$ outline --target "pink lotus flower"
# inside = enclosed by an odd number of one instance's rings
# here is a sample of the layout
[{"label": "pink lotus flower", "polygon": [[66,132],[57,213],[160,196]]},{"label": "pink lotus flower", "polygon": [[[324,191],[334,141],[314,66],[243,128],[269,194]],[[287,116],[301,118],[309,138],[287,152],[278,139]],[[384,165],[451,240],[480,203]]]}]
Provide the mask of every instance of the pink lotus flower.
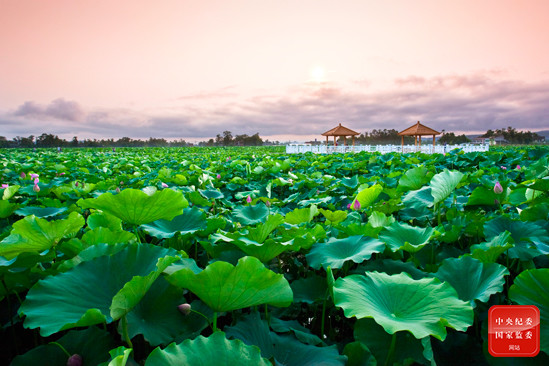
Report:
[{"label": "pink lotus flower", "polygon": [[357,200],[355,200],[353,204],[353,209],[356,211],[360,210],[361,206],[360,202]]},{"label": "pink lotus flower", "polygon": [[31,179],[35,179],[39,177],[39,175],[37,174],[32,173],[31,175]]},{"label": "pink lotus flower", "polygon": [[501,194],[503,192],[503,188],[500,183],[499,181],[494,185],[493,191],[497,194]]},{"label": "pink lotus flower", "polygon": [[2,189],[6,189],[10,186],[7,184],[3,184],[1,185]]},{"label": "pink lotus flower", "polygon": [[347,206],[347,209],[351,209],[351,204],[350,202]]},{"label": "pink lotus flower", "polygon": [[67,174],[64,172],[62,172],[58,174],[61,176]]},{"label": "pink lotus flower", "polygon": [[37,193],[40,191],[40,187],[38,185],[34,185],[33,187],[33,191]]},{"label": "pink lotus flower", "polygon": [[516,167],[517,170],[520,170],[521,168],[520,164],[519,166],[518,164]]},{"label": "pink lotus flower", "polygon": [[215,177],[218,179],[221,179],[221,174],[219,174]]},{"label": "pink lotus flower", "polygon": [[39,182],[39,178],[35,178],[34,181],[34,183],[36,186]]},{"label": "pink lotus flower", "polygon": [[168,188],[168,185],[166,183],[162,182],[161,184],[162,188]]},{"label": "pink lotus flower", "polygon": [[247,196],[246,201],[247,203],[251,203],[252,201],[252,200],[251,196]]}]

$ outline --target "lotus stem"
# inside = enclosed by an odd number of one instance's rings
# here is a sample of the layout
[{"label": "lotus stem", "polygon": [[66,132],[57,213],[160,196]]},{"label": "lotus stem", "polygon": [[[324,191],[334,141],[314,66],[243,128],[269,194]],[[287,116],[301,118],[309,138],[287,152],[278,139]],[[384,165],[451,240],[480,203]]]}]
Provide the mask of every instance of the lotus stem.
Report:
[{"label": "lotus stem", "polygon": [[137,224],[134,229],[134,233],[137,239],[137,241],[140,245],[141,241],[140,237],[139,232]]},{"label": "lotus stem", "polygon": [[387,358],[385,362],[385,366],[390,365],[392,362],[392,360],[396,344],[397,333],[396,332],[392,335],[390,347],[388,353]]},{"label": "lotus stem", "polygon": [[321,338],[323,341],[324,337],[325,320],[326,304],[327,302],[328,290],[324,298],[322,310],[321,325]]},{"label": "lotus stem", "polygon": [[55,345],[59,347],[69,358],[72,356],[62,345],[57,342],[50,342],[49,344]]},{"label": "lotus stem", "polygon": [[128,328],[126,315],[124,315],[121,319],[122,335],[124,340],[128,345],[129,347],[133,349],[133,345],[129,336],[128,332]]},{"label": "lotus stem", "polygon": [[213,331],[216,332],[217,332],[217,312],[214,312],[213,315]]},{"label": "lotus stem", "polygon": [[265,303],[264,305],[265,317],[269,326],[270,326],[270,319],[268,311],[268,305]]}]

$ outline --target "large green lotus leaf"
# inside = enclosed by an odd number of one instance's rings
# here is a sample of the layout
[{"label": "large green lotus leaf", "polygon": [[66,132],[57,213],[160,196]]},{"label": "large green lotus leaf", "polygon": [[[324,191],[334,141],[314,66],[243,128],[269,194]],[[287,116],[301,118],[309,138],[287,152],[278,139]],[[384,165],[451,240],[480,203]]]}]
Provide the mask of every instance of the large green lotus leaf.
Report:
[{"label": "large green lotus leaf", "polygon": [[136,241],[135,235],[129,232],[121,230],[115,231],[105,227],[99,227],[88,231],[82,236],[82,241],[86,243],[88,246],[103,243],[111,244],[122,243],[131,243]]},{"label": "large green lotus leaf", "polygon": [[269,215],[269,210],[267,206],[263,204],[258,204],[251,206],[240,206],[236,207],[233,211],[233,215],[235,219],[239,222],[244,225],[253,225],[264,221],[264,219]]},{"label": "large green lotus leaf", "polygon": [[528,221],[549,220],[549,199],[546,199],[536,204],[526,208],[520,212],[520,219],[523,221]]},{"label": "large green lotus leaf", "polygon": [[404,173],[399,180],[398,187],[397,187],[399,191],[403,191],[418,190],[430,181],[433,175],[433,173],[429,171],[429,169],[423,166],[419,166],[410,169]]},{"label": "large green lotus leaf", "polygon": [[471,255],[472,257],[480,260],[486,263],[492,263],[496,262],[499,256],[504,253],[509,249],[513,247],[514,242],[511,235],[508,231],[504,231],[498,235],[494,236],[489,241],[478,244],[473,245],[470,247]]},{"label": "large green lotus leaf", "polygon": [[379,239],[386,243],[390,250],[394,252],[402,249],[408,252],[415,253],[429,243],[429,240],[435,229],[431,227],[422,228],[420,227],[411,226],[405,223],[401,223],[397,221],[381,231],[379,235]]},{"label": "large green lotus leaf", "polygon": [[13,212],[17,209],[18,205],[10,202],[7,200],[0,200],[0,218],[6,218],[12,215]]},{"label": "large green lotus leaf", "polygon": [[405,330],[409,331],[418,339],[431,335],[441,340],[445,338],[447,333],[445,327],[448,326],[460,331],[465,331],[473,322],[473,310],[471,306],[458,298],[455,290],[448,283],[441,283],[437,278],[426,278],[418,280],[414,280],[405,274],[389,275],[372,271],[364,276],[358,275],[353,275],[337,279],[333,289],[335,298],[334,303],[343,309],[346,317],[372,318],[390,334]]},{"label": "large green lotus leaf", "polygon": [[515,278],[514,283],[509,290],[509,298],[513,301],[520,305],[532,305],[537,306],[540,312],[540,346],[542,351],[549,354],[549,269],[548,268],[536,269],[526,270],[522,272]]},{"label": "large green lotus leaf", "polygon": [[514,258],[518,258],[522,260],[529,260],[536,256],[543,254],[549,254],[549,234],[544,228],[532,222],[525,222],[518,220],[514,220],[505,216],[501,216],[489,221],[484,224],[484,234],[487,240],[491,240],[494,237],[505,231],[509,231],[514,242],[515,246],[509,249],[509,257]]},{"label": "large green lotus leaf", "polygon": [[289,306],[293,298],[293,294],[288,282],[282,274],[277,274],[269,270],[255,257],[242,257],[235,267],[228,262],[218,261],[211,264],[198,274],[189,269],[183,269],[173,273],[166,279],[176,286],[188,289],[195,294],[212,309],[217,312],[229,311],[262,304],[268,304],[283,307]]},{"label": "large green lotus leaf", "polygon": [[532,184],[528,185],[528,188],[538,191],[545,191],[545,192],[549,191],[549,177],[545,177],[541,179],[536,179]]},{"label": "large green lotus leaf", "polygon": [[33,215],[39,218],[52,217],[58,215],[67,211],[68,207],[59,207],[61,208],[53,207],[45,207],[25,206],[27,207],[20,208],[15,211],[15,213],[21,216],[28,216]]},{"label": "large green lotus leaf", "polygon": [[378,211],[374,211],[369,217],[368,215],[368,224],[369,224],[374,228],[379,228],[388,226],[395,222],[395,220],[393,216],[392,216],[387,217],[384,213]]},{"label": "large green lotus leaf", "polygon": [[111,244],[103,243],[99,244],[93,245],[79,252],[76,256],[61,263],[57,268],[57,272],[65,272],[83,262],[88,261],[101,256],[110,255],[117,253],[121,251],[127,247],[127,243],[118,243],[113,245]]},{"label": "large green lotus leaf", "polygon": [[302,343],[292,336],[282,336],[270,331],[266,322],[260,319],[259,314],[256,312],[245,317],[234,326],[227,328],[227,336],[237,338],[243,341],[246,344],[260,347],[262,357],[270,359],[274,358],[277,365],[292,366],[310,366],[315,365],[338,366],[345,364],[346,357],[339,355],[336,346],[324,347],[318,347],[311,345]]},{"label": "large green lotus leaf", "polygon": [[497,194],[491,189],[487,188],[483,186],[479,186],[474,189],[469,198],[467,202],[467,206],[479,205],[492,206],[497,204],[496,200],[503,202],[504,194]]},{"label": "large green lotus leaf", "polygon": [[429,184],[431,188],[431,193],[434,199],[434,204],[443,201],[450,196],[465,175],[458,171],[450,171],[446,170],[433,176]]},{"label": "large green lotus leaf", "polygon": [[375,184],[372,186],[364,189],[359,192],[351,204],[351,207],[354,208],[355,207],[355,203],[357,200],[360,204],[361,209],[367,208],[373,204],[379,196],[383,190],[382,186],[378,184]]},{"label": "large green lotus leaf", "polygon": [[172,343],[164,349],[157,348],[152,351],[145,362],[145,366],[209,366],[213,365],[226,366],[233,366],[237,365],[248,366],[273,366],[268,360],[261,357],[260,351],[257,347],[245,345],[241,340],[229,340],[225,338],[225,333],[221,332],[215,332],[207,338],[200,336],[192,340],[186,340],[179,344]]},{"label": "large green lotus leaf", "polygon": [[491,295],[502,291],[505,280],[504,276],[509,275],[509,271],[502,265],[495,263],[482,263],[481,261],[468,256],[463,256],[459,258],[448,258],[443,261],[439,269],[434,275],[441,280],[449,283],[457,292],[460,299],[469,302],[474,307],[476,306],[475,299],[484,302],[488,301]]},{"label": "large green lotus leaf", "polygon": [[321,266],[325,268],[329,266],[334,269],[341,268],[345,262],[350,260],[356,263],[361,263],[366,260],[370,259],[373,253],[383,252],[385,248],[385,244],[379,240],[358,235],[349,237],[342,239],[337,239],[332,237],[325,243],[319,243],[315,244],[306,256],[308,262],[311,267],[318,270]]},{"label": "large green lotus leaf", "polygon": [[353,189],[357,187],[359,183],[358,178],[359,177],[355,175],[351,178],[343,177],[340,182],[347,187]]},{"label": "large green lotus leaf", "polygon": [[412,364],[412,360],[420,364],[429,364],[424,354],[426,348],[430,348],[430,338],[417,339],[409,332],[397,332],[393,355],[389,363],[387,359],[391,347],[392,335],[388,333],[378,324],[373,319],[367,318],[358,319],[354,326],[354,339],[365,345],[377,361],[377,365],[392,364],[404,364],[402,365]]},{"label": "large green lotus leaf", "polygon": [[[175,341],[181,341],[188,338],[192,339],[199,335],[204,328],[208,326],[208,322],[201,316],[193,312],[187,315],[183,315],[178,309],[178,305],[186,303],[185,299],[181,290],[171,285],[164,278],[159,278],[152,286],[143,298],[127,315],[129,337],[132,338],[138,334],[142,334],[147,342],[152,345],[156,346],[161,344],[166,345]],[[200,304],[199,300],[192,303],[193,310],[197,310]],[[206,311],[200,309],[201,314]]]},{"label": "large green lotus leaf", "polygon": [[19,190],[20,186],[18,185],[12,185],[14,186],[9,186],[9,187],[4,189],[3,192],[2,196],[2,200],[7,200],[10,198]]},{"label": "large green lotus leaf", "polygon": [[311,331],[303,326],[298,321],[294,320],[282,320],[277,318],[273,316],[269,316],[269,325],[272,329],[274,331],[278,333],[292,333],[300,341],[307,344],[316,346],[321,344],[325,345],[321,339],[317,336],[311,333]]},{"label": "large green lotus leaf", "polygon": [[[126,366],[130,360],[130,356],[133,350],[134,349],[123,347],[125,346],[121,346],[116,348],[109,351],[110,359],[98,365],[99,366]],[[130,365],[135,365],[136,363],[134,362]]]},{"label": "large green lotus leaf", "polygon": [[161,273],[165,266],[177,252],[173,250],[146,244],[131,244],[119,252],[109,256],[103,256],[81,263],[73,269],[55,276],[51,276],[37,282],[29,291],[25,300],[20,308],[20,313],[26,315],[25,327],[30,328],[40,327],[40,333],[44,336],[48,336],[58,331],[80,326],[87,326],[105,322],[110,323],[134,305],[143,297],[153,281],[152,277],[156,277]]},{"label": "large green lotus leaf", "polygon": [[401,199],[405,207],[417,210],[427,207],[432,207],[434,202],[434,198],[432,195],[432,188],[428,186],[425,186],[417,190],[407,192],[405,196]]},{"label": "large green lotus leaf", "polygon": [[223,193],[218,190],[214,189],[202,190],[200,189],[198,190],[201,195],[208,199],[221,199],[225,197]]},{"label": "large green lotus leaf", "polygon": [[10,235],[0,242],[0,255],[10,259],[24,252],[40,252],[50,248],[58,244],[61,239],[75,235],[85,224],[84,218],[76,212],[72,212],[66,219],[50,221],[36,217],[32,215],[18,221],[13,224],[13,228]]},{"label": "large green lotus leaf", "polygon": [[197,231],[206,229],[206,225],[205,212],[195,207],[190,208],[186,208],[183,210],[183,214],[175,217],[170,221],[162,219],[153,222],[149,224],[142,225],[143,228],[151,235],[160,239],[173,237],[176,233],[185,234],[191,234]]},{"label": "large green lotus leaf", "polygon": [[347,218],[347,212],[339,210],[333,211],[320,208],[319,211],[322,215],[326,218],[327,224],[334,225],[335,225],[343,221]]},{"label": "large green lotus leaf", "polygon": [[[56,341],[62,346],[71,354],[79,354],[82,358],[84,366],[90,365],[99,365],[100,363],[109,359],[109,350],[114,347],[114,341],[109,333],[94,327],[89,327],[84,330],[72,330]],[[46,365],[51,366],[66,366],[68,357],[58,345],[51,344],[41,345],[14,359],[10,366]]]},{"label": "large green lotus leaf", "polygon": [[312,221],[314,217],[318,215],[319,211],[315,205],[311,205],[310,207],[304,208],[298,208],[286,214],[285,221],[290,224],[297,225],[303,223],[307,223]]},{"label": "large green lotus leaf", "polygon": [[233,244],[239,248],[243,252],[260,260],[261,262],[266,263],[285,251],[294,250],[299,250],[299,247],[295,245],[292,241],[284,242],[272,239],[268,239],[261,243],[251,240],[245,237],[241,237],[237,240],[233,241]]},{"label": "large green lotus leaf", "polygon": [[265,223],[259,224],[254,228],[250,229],[246,237],[252,241],[259,243],[263,243],[273,231],[279,227],[284,221],[284,217],[279,214],[274,215],[269,215]]},{"label": "large green lotus leaf", "polygon": [[375,358],[368,348],[362,342],[354,341],[356,342],[347,343],[343,349],[343,353],[348,359],[346,366],[376,366],[377,362]]},{"label": "large green lotus leaf", "polygon": [[109,214],[105,212],[99,212],[95,212],[88,216],[87,221],[87,225],[89,229],[94,229],[100,227],[105,227],[110,229],[113,231],[117,231],[122,230],[122,220],[115,216]]},{"label": "large green lotus leaf", "polygon": [[118,194],[114,195],[109,192],[103,194],[96,198],[90,199],[82,199],[77,202],[80,207],[99,209],[115,216],[128,224],[139,225],[146,224],[160,219],[171,220],[176,216],[181,214],[188,205],[188,203],[181,192],[177,192],[170,189],[165,189],[149,194],[137,189],[124,189]]},{"label": "large green lotus leaf", "polygon": [[350,273],[355,274],[362,274],[365,272],[374,272],[372,271],[382,272],[386,273],[390,275],[396,274],[404,272],[411,276],[412,278],[418,280],[427,277],[427,273],[415,267],[414,263],[412,261],[404,262],[402,260],[382,259],[375,259],[377,260],[372,260],[357,266],[357,268],[350,271]]}]

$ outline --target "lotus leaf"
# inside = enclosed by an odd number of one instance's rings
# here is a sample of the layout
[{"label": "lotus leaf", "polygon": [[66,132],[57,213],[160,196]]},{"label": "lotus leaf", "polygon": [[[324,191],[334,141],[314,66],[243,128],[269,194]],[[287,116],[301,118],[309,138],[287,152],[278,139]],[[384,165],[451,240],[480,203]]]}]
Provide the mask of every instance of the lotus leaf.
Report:
[{"label": "lotus leaf", "polygon": [[83,216],[73,211],[66,219],[50,221],[36,217],[32,215],[18,221],[13,224],[13,228],[10,235],[0,242],[0,255],[10,259],[24,252],[40,252],[49,249],[58,244],[61,239],[74,235],[84,226],[85,222]]},{"label": "lotus leaf", "polygon": [[193,340],[186,340],[179,344],[172,343],[164,349],[157,348],[152,351],[146,361],[145,366],[208,366],[212,365],[227,366],[243,365],[244,366],[272,366],[269,361],[261,357],[260,351],[257,347],[245,345],[241,340],[227,340],[223,332],[216,332],[208,337],[199,336]]},{"label": "lotus leaf", "polygon": [[447,283],[441,283],[438,279],[428,278],[414,280],[405,274],[389,275],[372,271],[364,276],[358,275],[352,275],[337,279],[333,289],[335,298],[334,303],[343,309],[346,317],[372,318],[390,334],[400,331],[410,331],[418,340],[431,335],[441,340],[445,338],[447,333],[445,327],[448,326],[460,331],[465,331],[473,322],[473,308],[464,301],[458,299],[456,291]]},{"label": "lotus leaf", "polygon": [[33,215],[38,218],[52,217],[58,215],[67,211],[67,207],[62,207],[58,208],[54,207],[41,207],[25,206],[27,207],[20,208],[15,211],[15,213],[21,216],[26,216]]},{"label": "lotus leaf", "polygon": [[346,261],[350,260],[356,263],[361,263],[371,257],[373,253],[383,252],[385,248],[385,244],[379,240],[358,235],[341,239],[331,238],[325,243],[316,243],[306,257],[308,262],[311,267],[317,269],[321,267],[327,268],[329,266],[334,269],[341,268]]},{"label": "lotus leaf", "polygon": [[446,170],[441,173],[434,175],[429,184],[431,188],[431,193],[434,199],[433,203],[435,204],[443,201],[450,196],[450,195],[456,188],[462,179],[466,175],[458,171],[450,171]]},{"label": "lotus leaf", "polygon": [[382,186],[378,184],[374,184],[373,186],[360,190],[357,195],[351,204],[351,207],[355,207],[355,203],[357,200],[360,204],[361,209],[367,208],[373,204],[379,196],[383,190]]},{"label": "lotus leaf", "polygon": [[162,219],[153,222],[149,224],[142,225],[143,229],[153,236],[159,238],[172,238],[176,233],[185,234],[191,234],[197,231],[205,229],[207,225],[204,211],[203,211],[195,207],[190,208],[186,208],[183,210],[183,214],[175,217],[170,221]]},{"label": "lotus leaf", "polygon": [[236,267],[227,262],[219,261],[211,264],[198,274],[189,269],[184,269],[174,272],[167,278],[169,282],[179,287],[188,289],[195,294],[214,311],[219,312],[229,311],[256,305],[267,304],[282,307],[290,306],[293,298],[292,290],[283,275],[274,273],[266,268],[256,257],[244,257],[239,260]]},{"label": "lotus leaf", "polygon": [[237,221],[244,225],[253,225],[264,221],[269,214],[269,210],[266,205],[262,204],[258,204],[253,206],[240,206],[236,207],[233,211],[233,215]]},{"label": "lotus leaf", "polygon": [[109,323],[121,317],[135,306],[148,290],[154,281],[172,260],[178,259],[176,251],[145,244],[132,244],[118,253],[108,256],[102,256],[83,262],[71,270],[57,275],[45,278],[34,285],[29,291],[25,300],[20,308],[20,313],[26,315],[25,326],[29,328],[35,328],[40,327],[40,333],[44,336],[48,336],[58,331],[80,326],[94,325],[105,322]]},{"label": "lotus leaf", "polygon": [[319,211],[315,205],[311,205],[310,207],[304,208],[299,208],[287,213],[285,219],[288,224],[298,225],[302,223],[307,223],[312,221],[314,217],[318,215]]},{"label": "lotus leaf", "polygon": [[408,252],[415,253],[429,243],[429,240],[435,229],[431,227],[424,228],[412,226],[405,223],[395,222],[380,232],[379,239],[386,243],[389,248],[393,251],[396,251],[402,249]]},{"label": "lotus leaf", "polygon": [[182,213],[184,208],[188,206],[188,202],[183,196],[181,192],[177,192],[170,189],[164,189],[153,194],[149,195],[141,190],[133,189],[124,189],[118,194],[114,195],[109,192],[103,194],[96,198],[79,200],[78,205],[83,208],[90,208],[99,209],[109,214],[116,216],[126,223],[136,225],[146,224],[161,219],[170,220]]},{"label": "lotus leaf", "polygon": [[442,281],[448,282],[457,292],[460,299],[464,301],[468,301],[474,307],[476,306],[475,301],[487,302],[492,294],[502,291],[505,280],[504,276],[509,275],[509,271],[502,265],[495,263],[482,263],[481,261],[468,256],[464,256],[459,258],[448,258],[443,261],[439,269],[434,275]]},{"label": "lotus leaf", "polygon": [[549,354],[549,269],[548,268],[536,269],[526,270],[522,272],[515,278],[514,283],[509,290],[509,298],[513,301],[520,305],[533,305],[539,308],[540,314],[540,349],[547,354]]}]

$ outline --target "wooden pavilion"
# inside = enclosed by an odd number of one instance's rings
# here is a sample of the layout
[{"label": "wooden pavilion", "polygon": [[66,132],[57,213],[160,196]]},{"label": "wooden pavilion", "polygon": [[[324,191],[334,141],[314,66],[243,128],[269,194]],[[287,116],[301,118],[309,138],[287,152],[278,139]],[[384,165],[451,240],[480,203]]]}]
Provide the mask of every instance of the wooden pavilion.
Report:
[{"label": "wooden pavilion", "polygon": [[336,142],[337,137],[339,137],[343,136],[344,140],[344,144],[346,147],[346,137],[348,136],[352,136],[352,144],[354,147],[355,143],[355,136],[359,135],[361,133],[359,133],[341,125],[341,123],[339,123],[339,125],[334,128],[330,129],[321,135],[326,136],[326,144],[327,146],[329,142],[328,139],[331,135],[332,136],[334,137],[334,146],[337,146],[337,140]]},{"label": "wooden pavilion", "polygon": [[433,139],[433,148],[435,145],[435,136],[441,133],[428,127],[422,124],[418,121],[416,124],[398,133],[401,137],[402,149],[404,146],[404,136],[414,136],[415,146],[421,146],[421,136],[426,136],[432,135]]}]

